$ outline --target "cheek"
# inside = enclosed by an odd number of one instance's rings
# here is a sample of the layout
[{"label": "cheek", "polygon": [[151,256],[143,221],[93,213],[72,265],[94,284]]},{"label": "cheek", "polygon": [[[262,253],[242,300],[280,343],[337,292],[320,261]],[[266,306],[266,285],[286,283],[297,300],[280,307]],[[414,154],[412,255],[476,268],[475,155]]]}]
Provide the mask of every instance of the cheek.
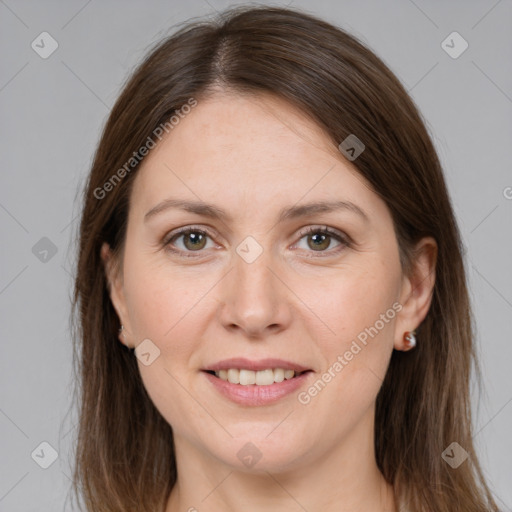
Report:
[{"label": "cheek", "polygon": [[398,298],[396,292],[398,279],[397,275],[389,265],[386,267],[382,264],[376,263],[366,268],[352,269],[346,272],[340,272],[340,279],[331,279],[321,293],[303,290],[304,296],[308,295],[307,303],[312,305],[312,309],[319,312],[318,316],[330,329],[327,339],[331,340],[327,345],[332,349],[340,350],[344,348],[359,336],[360,341],[364,343],[365,335],[371,327],[376,327],[378,334],[372,329],[371,339],[382,339],[388,336],[392,330],[396,313],[392,306]]},{"label": "cheek", "polygon": [[383,340],[390,332],[395,314],[392,306],[396,298],[389,290],[387,283],[378,282],[371,286],[361,283],[357,283],[352,287],[347,286],[338,294],[337,307],[337,321],[336,326],[344,340],[353,340],[357,339],[363,343],[367,340],[365,334],[372,339]]},{"label": "cheek", "polygon": [[[197,349],[197,345],[201,339],[202,319],[206,317],[207,300],[203,300],[213,283],[190,275],[186,277],[183,272],[171,271],[164,265],[154,265],[136,255],[125,261],[125,283],[126,297],[131,328],[136,344],[148,339],[152,341],[157,348],[153,349],[158,355],[148,367],[138,360],[139,369],[147,390],[158,408],[161,403],[170,408],[175,401],[169,401],[169,395],[178,396],[183,386],[188,387],[189,370],[194,366],[192,359]],[[163,416],[172,418],[175,413],[169,410]]]},{"label": "cheek", "polygon": [[189,316],[196,314],[200,306],[199,299],[208,291],[207,284],[202,280],[198,280],[192,275],[187,277],[163,263],[155,264],[148,258],[136,254],[126,261],[125,270],[125,282],[126,298],[133,332],[141,339],[148,338],[153,339],[159,344],[165,345],[166,341],[174,336],[183,323],[189,323]]},{"label": "cheek", "polygon": [[195,416],[200,421],[208,422],[208,417],[201,418],[203,411],[192,398],[189,391],[191,387],[189,370],[192,364],[191,358],[196,350],[196,341],[200,339],[199,333],[200,323],[196,321],[203,311],[203,304],[199,299],[208,289],[202,291],[186,285],[187,279],[172,276],[162,268],[144,268],[133,265],[127,268],[125,286],[128,298],[127,302],[133,334],[138,342],[149,338],[157,348],[157,356],[148,366],[138,359],[139,371],[145,388],[154,405],[169,424],[181,431],[186,428],[185,419]]},{"label": "cheek", "polygon": [[376,263],[373,266],[345,273],[339,281],[330,282],[329,293],[309,295],[316,304],[312,309],[320,312],[320,318],[330,329],[323,337],[320,348],[324,365],[323,371],[330,391],[324,394],[327,400],[355,413],[356,408],[366,408],[375,398],[384,378],[393,348],[394,330],[397,303],[395,291],[398,274],[392,266]]}]

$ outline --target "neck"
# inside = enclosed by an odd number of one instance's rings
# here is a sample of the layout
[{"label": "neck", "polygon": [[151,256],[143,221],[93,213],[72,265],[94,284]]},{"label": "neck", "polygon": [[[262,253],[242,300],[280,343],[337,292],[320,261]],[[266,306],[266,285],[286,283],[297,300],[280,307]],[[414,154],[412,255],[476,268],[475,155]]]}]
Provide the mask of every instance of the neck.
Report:
[{"label": "neck", "polygon": [[188,511],[193,512],[212,512],[220,510],[235,512],[246,509],[249,503],[251,512],[261,512],[271,510],[275,512],[288,512],[300,510],[330,512],[397,512],[392,485],[387,483],[378,469],[374,456],[373,433],[373,412],[333,449],[319,457],[313,463],[299,464],[285,471],[277,471],[262,467],[257,471],[242,471],[206,454],[175,432],[175,441],[178,478],[167,503],[166,512]]}]

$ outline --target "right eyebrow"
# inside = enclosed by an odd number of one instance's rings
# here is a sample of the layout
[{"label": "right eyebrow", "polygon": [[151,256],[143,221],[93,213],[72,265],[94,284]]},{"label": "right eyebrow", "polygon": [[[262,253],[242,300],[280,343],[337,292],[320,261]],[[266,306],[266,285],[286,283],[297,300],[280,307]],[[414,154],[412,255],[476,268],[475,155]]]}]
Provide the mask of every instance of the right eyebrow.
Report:
[{"label": "right eyebrow", "polygon": [[224,219],[232,221],[232,217],[223,209],[212,204],[210,204],[199,201],[179,200],[180,199],[169,198],[159,203],[145,214],[144,219],[145,222],[152,217],[171,208],[182,209],[188,212],[203,216],[221,220]]}]

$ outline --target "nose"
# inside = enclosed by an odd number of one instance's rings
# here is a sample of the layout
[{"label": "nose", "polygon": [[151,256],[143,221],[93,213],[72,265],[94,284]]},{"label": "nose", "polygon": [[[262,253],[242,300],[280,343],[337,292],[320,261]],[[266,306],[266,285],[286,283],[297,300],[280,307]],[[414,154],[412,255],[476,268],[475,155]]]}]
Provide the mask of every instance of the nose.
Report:
[{"label": "nose", "polygon": [[250,263],[246,261],[235,252],[233,259],[234,267],[220,283],[218,298],[221,304],[219,313],[220,321],[224,328],[235,333],[239,331],[248,338],[255,339],[263,339],[270,334],[276,334],[287,328],[290,324],[292,316],[292,306],[290,300],[292,292],[287,288],[282,270],[273,262],[269,251],[265,251],[254,261]]}]

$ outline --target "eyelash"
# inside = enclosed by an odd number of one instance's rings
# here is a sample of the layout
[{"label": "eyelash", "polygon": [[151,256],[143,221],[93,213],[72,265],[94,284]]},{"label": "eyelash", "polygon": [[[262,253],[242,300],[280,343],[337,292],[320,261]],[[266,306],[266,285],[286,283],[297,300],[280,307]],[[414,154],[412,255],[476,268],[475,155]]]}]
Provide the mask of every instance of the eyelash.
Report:
[{"label": "eyelash", "polygon": [[[343,235],[339,232],[327,226],[321,227],[318,227],[311,226],[299,233],[300,236],[299,241],[306,236],[312,234],[323,234],[328,235],[336,239],[341,244],[338,248],[331,251],[318,251],[320,253],[324,253],[328,252],[328,255],[331,256],[338,253],[345,248],[351,247],[351,240],[347,235]],[[169,235],[163,243],[166,250],[184,257],[201,257],[198,255],[194,255],[192,251],[185,251],[173,248],[171,243],[184,234],[196,233],[213,239],[213,236],[207,231],[201,228],[190,226],[180,228]],[[307,256],[313,258],[324,257],[320,255],[318,256]]]}]

